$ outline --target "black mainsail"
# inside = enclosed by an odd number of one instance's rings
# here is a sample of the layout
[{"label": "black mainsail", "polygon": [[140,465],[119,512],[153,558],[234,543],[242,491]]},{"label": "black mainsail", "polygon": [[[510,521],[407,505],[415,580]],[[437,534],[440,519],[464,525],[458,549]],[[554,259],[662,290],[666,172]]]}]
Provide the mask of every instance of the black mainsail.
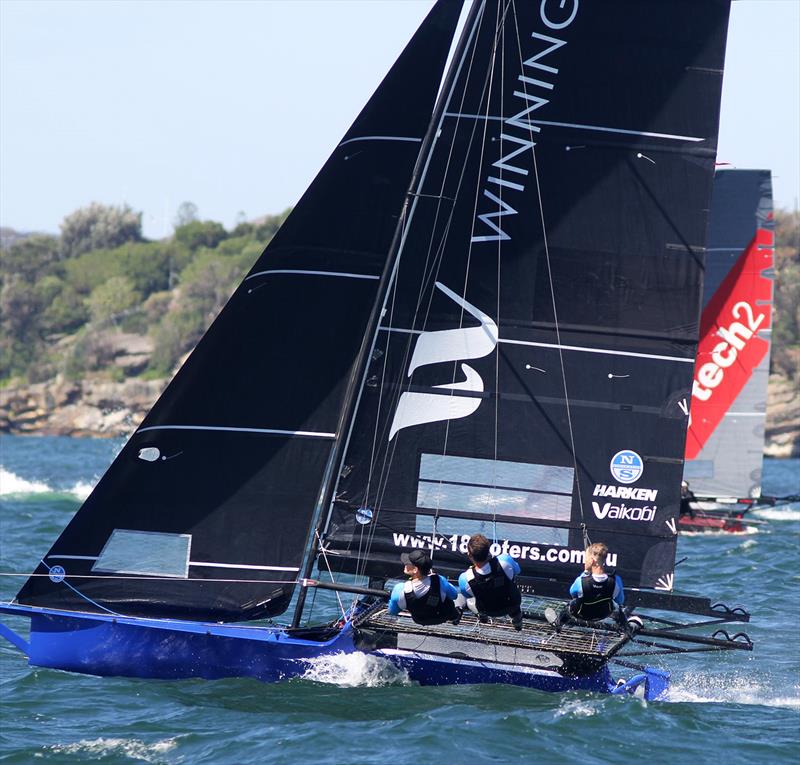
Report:
[{"label": "black mainsail", "polygon": [[463,570],[466,538],[480,530],[521,563],[524,581],[573,579],[587,538],[608,543],[626,585],[672,590],[679,494],[697,340],[708,212],[714,168],[728,9],[728,0],[591,3],[486,1],[464,31],[467,43],[456,72],[402,242],[341,469],[323,543],[327,562],[337,569],[382,578],[399,574],[399,552],[417,546],[432,547],[437,571]]},{"label": "black mainsail", "polygon": [[462,5],[456,0],[439,0],[292,213],[184,365],[18,595],[18,603],[64,609],[212,620],[245,620],[284,612],[292,594],[339,430],[343,402],[423,138],[426,132]]}]

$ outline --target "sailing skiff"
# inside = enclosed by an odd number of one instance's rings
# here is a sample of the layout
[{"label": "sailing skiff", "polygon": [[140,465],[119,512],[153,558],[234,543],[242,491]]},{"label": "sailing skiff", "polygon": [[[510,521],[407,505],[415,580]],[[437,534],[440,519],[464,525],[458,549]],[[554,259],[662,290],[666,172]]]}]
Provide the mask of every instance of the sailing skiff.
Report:
[{"label": "sailing skiff", "polygon": [[[729,0],[618,0],[594,4],[575,0],[474,0],[457,41],[460,0],[439,0],[288,218],[176,376],[17,595],[0,611],[31,619],[29,640],[3,624],[0,631],[37,665],[95,674],[161,678],[249,676],[271,681],[303,674],[309,660],[336,652],[369,651],[396,663],[421,683],[507,682],[552,690],[576,688],[661,697],[668,687],[668,672],[630,662],[629,656],[753,647],[745,634],[699,636],[689,628],[750,619],[746,611],[673,591],[679,496],[695,359]],[[520,633],[501,621],[425,627],[385,616],[386,581],[400,572],[400,553],[428,547],[438,573],[453,575],[466,567],[465,540],[479,530],[520,563],[526,620]],[[544,609],[565,596],[588,540],[607,542],[630,608],[682,612],[681,622],[653,615],[635,638],[604,625],[572,625],[557,633],[543,618]],[[307,593],[324,587],[356,595],[337,620],[321,624]],[[263,626],[291,609],[292,626]],[[612,679],[614,661],[629,677]]]}]

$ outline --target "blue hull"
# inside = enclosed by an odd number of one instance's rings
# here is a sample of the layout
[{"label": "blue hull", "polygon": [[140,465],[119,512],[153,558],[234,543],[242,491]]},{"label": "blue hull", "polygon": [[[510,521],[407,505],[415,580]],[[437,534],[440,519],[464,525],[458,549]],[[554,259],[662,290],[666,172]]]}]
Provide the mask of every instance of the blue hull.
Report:
[{"label": "blue hull", "polygon": [[273,682],[301,675],[309,668],[308,661],[321,656],[355,650],[352,630],[348,625],[328,640],[310,640],[291,637],[282,629],[88,615],[76,616],[64,613],[0,605],[0,610],[31,618],[30,641],[13,640],[4,629],[3,634],[27,654],[31,665],[95,675],[169,679],[247,677]]},{"label": "blue hull", "polygon": [[[354,632],[349,623],[327,639],[306,639],[313,631],[290,632],[281,628],[237,626],[88,614],[82,615],[3,604],[0,611],[31,618],[30,640],[26,641],[1,623],[0,633],[27,655],[31,665],[96,675],[164,679],[250,677],[269,683],[301,676],[308,670],[310,661],[323,656],[357,651]],[[651,669],[624,684],[615,684],[606,665],[597,673],[576,677],[567,677],[553,670],[477,661],[398,650],[378,649],[373,654],[386,658],[406,671],[410,679],[424,685],[505,683],[549,691],[582,690],[605,693],[632,693],[638,689],[649,699],[662,698],[668,686],[668,674]]]},{"label": "blue hull", "polygon": [[567,677],[551,670],[499,664],[490,665],[484,662],[438,656],[416,654],[412,652],[379,650],[375,653],[386,657],[405,670],[410,679],[425,685],[480,684],[509,684],[555,692],[582,690],[606,693],[611,692],[615,685],[607,665],[598,673],[577,677]]}]

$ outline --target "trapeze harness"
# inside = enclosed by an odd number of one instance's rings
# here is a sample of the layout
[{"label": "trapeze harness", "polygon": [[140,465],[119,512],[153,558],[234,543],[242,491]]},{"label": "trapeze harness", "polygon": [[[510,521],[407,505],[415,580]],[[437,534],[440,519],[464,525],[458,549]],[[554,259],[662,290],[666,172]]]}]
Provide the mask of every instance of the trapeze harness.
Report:
[{"label": "trapeze harness", "polygon": [[443,598],[441,592],[441,581],[438,575],[430,575],[431,584],[428,592],[420,597],[414,591],[413,582],[407,582],[404,588],[404,593],[406,604],[406,608],[410,613],[414,622],[423,625],[436,625],[455,618],[457,614],[455,603],[450,599]]},{"label": "trapeze harness", "polygon": [[581,578],[582,596],[571,604],[570,613],[574,616],[589,621],[600,620],[612,615],[614,611],[614,602],[613,598],[616,585],[616,577],[614,573],[609,573],[604,581],[598,582],[590,575]]},{"label": "trapeze harness", "polygon": [[469,586],[475,598],[475,602],[479,613],[489,616],[509,615],[514,616],[520,611],[521,595],[516,583],[506,575],[500,563],[496,558],[492,557],[488,560],[491,569],[488,574],[481,574],[473,567],[473,579],[469,582]]}]

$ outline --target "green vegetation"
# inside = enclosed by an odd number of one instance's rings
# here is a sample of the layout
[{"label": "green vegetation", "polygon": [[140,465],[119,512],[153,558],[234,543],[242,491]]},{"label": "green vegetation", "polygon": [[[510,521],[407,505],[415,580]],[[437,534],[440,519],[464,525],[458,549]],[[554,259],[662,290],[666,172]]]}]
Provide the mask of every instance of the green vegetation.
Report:
[{"label": "green vegetation", "polygon": [[160,241],[144,241],[141,231],[141,215],[126,207],[115,208],[94,203],[64,218],[60,236],[32,236],[14,239],[0,257],[0,384],[41,382],[60,373],[74,379],[99,370],[111,379],[119,379],[120,369],[113,365],[114,346],[109,337],[120,332],[150,336],[153,348],[148,366],[140,373],[147,378],[169,375],[182,355],[192,348],[289,212],[266,218],[259,223],[241,223],[230,234],[219,222],[198,220],[196,207],[188,202],[180,206],[173,237]]},{"label": "green vegetation", "polygon": [[771,360],[771,371],[778,372],[792,380],[800,382],[800,215],[797,211],[790,213],[779,211],[776,215],[775,285],[774,290],[773,345]]},{"label": "green vegetation", "polygon": [[[121,332],[150,336],[152,350],[147,365],[135,371],[144,378],[166,377],[198,340],[290,211],[253,223],[241,222],[229,233],[219,222],[198,220],[196,206],[185,202],[179,209],[172,238],[146,242],[141,235],[141,215],[126,207],[116,208],[94,203],[65,217],[59,237],[38,235],[15,239],[0,257],[0,384],[39,382],[60,374],[76,379],[90,372],[100,372],[114,380],[123,373],[114,363],[116,350],[111,336]],[[793,380],[800,380],[800,214],[776,212],[775,304],[772,369]]]}]

